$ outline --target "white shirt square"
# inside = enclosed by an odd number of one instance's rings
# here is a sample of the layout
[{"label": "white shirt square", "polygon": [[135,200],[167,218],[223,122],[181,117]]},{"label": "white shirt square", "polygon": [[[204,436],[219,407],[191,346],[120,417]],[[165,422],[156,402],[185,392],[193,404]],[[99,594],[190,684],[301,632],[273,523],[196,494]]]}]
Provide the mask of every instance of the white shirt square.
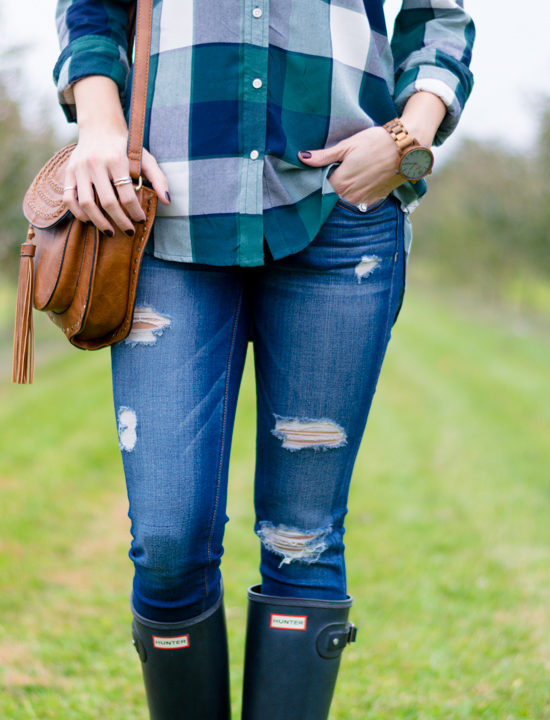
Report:
[{"label": "white shirt square", "polygon": [[334,60],[359,69],[364,70],[366,66],[370,41],[370,26],[366,15],[331,3],[330,8],[330,26]]}]

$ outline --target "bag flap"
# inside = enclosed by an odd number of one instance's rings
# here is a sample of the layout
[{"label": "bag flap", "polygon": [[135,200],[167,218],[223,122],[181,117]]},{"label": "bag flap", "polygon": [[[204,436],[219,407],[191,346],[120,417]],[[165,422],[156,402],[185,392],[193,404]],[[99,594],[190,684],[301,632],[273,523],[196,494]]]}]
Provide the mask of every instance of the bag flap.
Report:
[{"label": "bag flap", "polygon": [[73,143],[62,148],[53,155],[42,168],[34,179],[24,196],[23,205],[23,212],[28,222],[38,229],[47,229],[52,227],[70,214],[63,200],[63,192],[66,164],[77,144]]}]

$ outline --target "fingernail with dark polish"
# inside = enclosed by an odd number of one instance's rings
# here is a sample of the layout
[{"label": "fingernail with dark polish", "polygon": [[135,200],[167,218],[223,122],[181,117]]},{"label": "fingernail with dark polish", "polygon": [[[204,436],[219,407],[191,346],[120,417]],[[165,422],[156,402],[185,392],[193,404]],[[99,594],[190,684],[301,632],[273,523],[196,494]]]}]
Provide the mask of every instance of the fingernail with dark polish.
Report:
[{"label": "fingernail with dark polish", "polygon": [[165,197],[168,202],[170,203],[171,201],[171,197],[169,192],[167,190],[165,193]]},{"label": "fingernail with dark polish", "polygon": [[113,231],[110,229],[105,229],[104,232],[104,234],[111,238],[114,237],[114,231]]},{"label": "fingernail with dark polish", "polygon": [[135,231],[133,230],[127,229],[129,230],[125,230],[125,232],[129,237],[133,237],[135,235]]},{"label": "fingernail with dark polish", "polygon": [[310,151],[302,151],[302,150],[298,153],[300,157],[305,158],[311,158],[312,154]]}]

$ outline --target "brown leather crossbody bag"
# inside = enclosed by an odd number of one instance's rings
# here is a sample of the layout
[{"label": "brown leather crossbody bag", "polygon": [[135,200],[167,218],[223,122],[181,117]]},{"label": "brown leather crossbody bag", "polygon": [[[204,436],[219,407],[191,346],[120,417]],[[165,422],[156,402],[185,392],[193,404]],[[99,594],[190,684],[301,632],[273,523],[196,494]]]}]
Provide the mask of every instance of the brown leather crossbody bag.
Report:
[{"label": "brown leather crossbody bag", "polygon": [[63,189],[66,165],[76,144],[63,147],[42,168],[26,192],[23,203],[23,212],[29,223],[27,238],[21,247],[14,337],[12,382],[29,383],[33,381],[34,367],[34,335],[32,317],[33,307],[46,313],[74,346],[84,349],[98,349],[122,340],[128,335],[132,323],[138,274],[143,254],[155,217],[157,197],[152,189],[142,184],[141,167],[149,60],[153,0],[138,0],[137,11],[135,53],[128,148],[130,171],[139,202],[146,215],[146,222],[136,225],[136,234],[131,238],[115,226],[115,237],[107,237],[90,222],[83,222],[74,217],[63,202]]}]

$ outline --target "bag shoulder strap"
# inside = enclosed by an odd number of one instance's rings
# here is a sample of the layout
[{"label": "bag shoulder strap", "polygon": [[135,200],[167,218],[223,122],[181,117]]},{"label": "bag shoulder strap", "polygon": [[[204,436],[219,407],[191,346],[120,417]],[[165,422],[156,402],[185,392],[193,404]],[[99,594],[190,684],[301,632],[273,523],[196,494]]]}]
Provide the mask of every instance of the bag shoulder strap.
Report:
[{"label": "bag shoulder strap", "polygon": [[135,50],[135,60],[134,65],[128,148],[128,154],[130,169],[130,175],[137,184],[141,174],[141,160],[143,144],[146,110],[148,80],[153,6],[153,0],[137,0],[137,12]]}]

